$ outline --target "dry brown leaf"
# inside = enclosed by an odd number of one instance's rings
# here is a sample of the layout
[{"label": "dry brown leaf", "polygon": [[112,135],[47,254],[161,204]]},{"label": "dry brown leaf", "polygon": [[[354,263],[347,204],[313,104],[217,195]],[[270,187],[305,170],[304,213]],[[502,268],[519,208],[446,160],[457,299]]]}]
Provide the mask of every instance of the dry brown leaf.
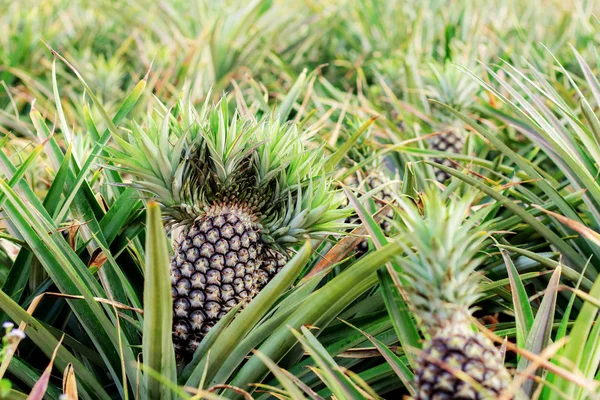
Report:
[{"label": "dry brown leaf", "polygon": [[63,393],[66,397],[66,400],[78,400],[77,383],[74,368],[70,362],[65,369],[63,376],[63,388],[62,386]]},{"label": "dry brown leaf", "polygon": [[581,234],[585,238],[592,241],[595,245],[600,246],[600,234],[599,234],[586,226],[576,221],[551,211],[545,209],[540,206],[534,204],[533,207],[555,218],[568,227],[573,230]]},{"label": "dry brown leaf", "polygon": [[27,400],[43,400],[46,393],[47,388],[50,378],[55,358],[64,338],[64,334],[59,341],[53,352],[52,356],[48,365],[44,371],[40,378],[35,384],[27,398]]},{"label": "dry brown leaf", "polygon": [[96,271],[102,267],[103,265],[107,260],[108,259],[104,253],[100,248],[96,248],[92,254],[92,255],[88,264],[88,268],[93,269]]}]

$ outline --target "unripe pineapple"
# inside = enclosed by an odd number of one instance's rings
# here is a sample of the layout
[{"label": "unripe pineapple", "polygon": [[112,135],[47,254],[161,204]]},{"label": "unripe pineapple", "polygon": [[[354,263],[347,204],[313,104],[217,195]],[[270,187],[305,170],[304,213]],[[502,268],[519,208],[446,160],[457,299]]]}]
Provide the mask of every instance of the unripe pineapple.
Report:
[{"label": "unripe pineapple", "polygon": [[[382,172],[378,168],[374,167],[369,172],[366,177],[361,178],[358,173],[353,174],[344,180],[344,184],[351,188],[364,192],[376,191],[374,204],[377,211],[382,208],[387,204],[392,203],[397,194],[393,192],[398,188],[390,183],[390,179]],[[380,227],[386,236],[390,236],[392,232],[392,225],[390,221],[394,216],[394,211],[390,209],[383,220],[379,223]],[[368,250],[368,239],[363,239],[356,248],[356,256],[361,258]],[[353,215],[346,220],[351,224],[361,224],[360,218],[356,215]]]},{"label": "unripe pineapple", "polygon": [[[427,144],[430,149],[442,152],[460,154],[463,152],[464,144],[464,138],[454,129],[450,129],[450,130],[434,136],[427,140]],[[435,171],[435,176],[438,182],[443,182],[452,177],[446,172],[436,168]],[[451,160],[445,157],[440,159],[436,157],[431,160],[435,162],[451,168],[456,166]]]},{"label": "unripe pineapple", "polygon": [[343,230],[345,226],[342,222],[350,212],[340,208],[345,197],[332,187],[332,180],[324,170],[324,156],[320,148],[307,149],[305,145],[312,132],[299,132],[296,125],[280,123],[274,115],[261,120],[231,112],[225,99],[215,105],[207,103],[198,111],[184,98],[171,110],[165,109],[144,127],[135,124],[129,135],[115,138],[121,149],[109,148],[110,160],[122,171],[135,177],[131,185],[147,193],[162,205],[165,224],[171,234],[174,252],[171,261],[171,276],[173,300],[173,335],[176,352],[180,360],[189,359],[206,333],[233,307],[251,300],[286,263],[290,249],[308,237],[323,237]]},{"label": "unripe pineapple", "polygon": [[[346,169],[343,173],[343,184],[354,190],[359,198],[364,195],[373,200],[374,209],[369,205],[365,204],[367,210],[372,213],[376,213],[387,204],[392,204],[399,191],[398,185],[383,171],[387,170],[384,157],[377,157],[380,145],[373,137],[373,132],[369,130],[365,134],[361,135],[347,153],[346,166],[354,171],[358,165],[362,167],[349,175]],[[390,221],[394,215],[394,211],[389,210],[379,224],[383,232],[389,237],[392,233],[392,225]],[[368,250],[368,239],[363,239],[355,249],[355,257],[362,257]],[[362,224],[358,215],[353,214],[345,221],[354,226]],[[338,146],[342,146],[344,142],[350,139],[349,134],[350,130],[339,136]],[[359,121],[351,121],[357,128],[363,124]]]},{"label": "unripe pineapple", "polygon": [[280,251],[264,247],[260,257],[262,261],[257,272],[257,289],[259,290],[263,288],[285,265],[288,259],[288,255]]},{"label": "unripe pineapple", "polygon": [[[454,65],[447,63],[440,65],[431,62],[429,72],[425,79],[427,96],[428,98],[449,106],[459,111],[467,111],[475,99],[480,86]],[[453,114],[437,103],[432,102],[430,112],[437,122],[435,128],[442,132],[428,139],[427,144],[430,149],[447,153],[462,154],[465,142],[462,127],[463,123]],[[435,173],[437,181],[443,182],[450,178],[449,174],[436,168]],[[432,159],[437,163],[454,168],[455,166],[446,156]]]},{"label": "unripe pineapple", "polygon": [[[510,376],[503,364],[502,356],[489,339],[482,334],[473,330],[470,322],[473,303],[479,298],[478,287],[480,276],[475,270],[481,263],[480,252],[485,245],[487,236],[474,217],[467,218],[471,203],[470,197],[456,202],[443,200],[438,192],[431,190],[423,197],[424,216],[422,217],[416,206],[407,201],[402,201],[402,220],[406,227],[402,239],[408,256],[402,265],[408,284],[406,288],[409,300],[427,338],[422,351],[418,354],[415,386],[417,400],[446,399],[473,399],[496,398],[510,384]],[[457,371],[466,374],[470,379],[461,378]]]},{"label": "unripe pineapple", "polygon": [[[438,399],[476,399],[495,398],[509,385],[510,377],[502,362],[502,357],[488,338],[473,331],[467,320],[462,323],[450,324],[436,332],[424,349],[425,354],[418,359],[418,371],[416,375],[417,399],[421,400]],[[463,372],[483,387],[484,393],[479,392],[468,381],[460,379],[452,371],[453,367]],[[440,361],[446,365],[441,365]]]},{"label": "unripe pineapple", "polygon": [[257,274],[260,263],[259,253],[262,248],[259,237],[259,228],[254,220],[252,213],[237,205],[222,204],[211,207],[191,225],[184,228],[175,240],[175,254],[171,263],[171,277],[174,300],[174,344],[179,349],[188,346],[189,353],[194,351],[202,335],[206,334],[212,326],[240,301],[248,301],[257,291]]}]

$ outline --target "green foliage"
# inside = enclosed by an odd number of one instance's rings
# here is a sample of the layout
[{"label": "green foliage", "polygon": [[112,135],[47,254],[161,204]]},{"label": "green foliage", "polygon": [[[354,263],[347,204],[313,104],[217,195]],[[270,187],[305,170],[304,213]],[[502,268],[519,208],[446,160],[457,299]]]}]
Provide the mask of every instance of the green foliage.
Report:
[{"label": "green foliage", "polygon": [[[81,399],[178,398],[378,398],[414,395],[415,353],[426,335],[414,310],[425,303],[471,307],[482,331],[505,345],[505,364],[514,375],[514,392],[545,400],[598,398],[600,383],[600,185],[597,178],[600,159],[599,5],[592,1],[548,1],[330,0],[316,2],[253,0],[242,5],[234,1],[95,2],[55,0],[45,2],[0,0],[0,285],[0,321],[14,321],[28,336],[15,343],[7,331],[2,343],[0,397],[20,399],[30,394],[57,400],[71,381]],[[265,239],[293,250],[289,262],[253,301],[228,313],[204,338],[189,365],[176,371],[171,335],[168,263],[170,248],[160,218],[183,221],[194,208],[205,208],[224,189],[229,196],[256,197]],[[397,182],[393,204],[379,201],[380,188],[334,190],[345,178],[377,169]],[[443,297],[433,284],[444,278],[424,265],[454,267],[478,256],[453,282],[453,296]],[[432,148],[431,139],[451,130],[465,138],[460,152]],[[394,210],[395,233],[388,237],[380,226],[382,204]],[[414,282],[433,285],[426,300],[406,294]],[[362,236],[370,239],[370,252],[359,258],[354,248]],[[444,183],[435,180],[440,169],[452,177]],[[345,221],[353,208],[360,227]]]}]

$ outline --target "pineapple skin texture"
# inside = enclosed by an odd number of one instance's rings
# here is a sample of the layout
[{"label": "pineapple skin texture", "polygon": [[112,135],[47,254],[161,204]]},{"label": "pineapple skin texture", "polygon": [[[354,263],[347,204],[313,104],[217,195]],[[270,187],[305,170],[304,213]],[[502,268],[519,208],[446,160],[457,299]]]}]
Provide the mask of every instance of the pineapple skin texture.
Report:
[{"label": "pineapple skin texture", "polygon": [[[460,324],[451,324],[440,330],[425,345],[423,350],[424,354],[418,357],[418,371],[415,377],[416,391],[415,400],[474,400],[496,398],[509,386],[511,378],[503,363],[501,355],[490,340],[481,334],[473,331],[468,325]],[[479,391],[473,386],[443,367],[442,364],[451,370],[458,370],[463,372],[482,386],[483,390]]]},{"label": "pineapple skin texture", "polygon": [[289,258],[289,256],[279,251],[267,248],[266,246],[263,246],[263,250],[260,256],[261,263],[258,268],[256,282],[258,291],[265,287],[286,264]]},{"label": "pineapple skin texture", "polygon": [[[464,145],[464,140],[461,135],[451,130],[447,132],[433,137],[428,140],[428,146],[434,150],[443,152],[462,153]],[[451,177],[449,174],[442,170],[436,169],[435,174],[437,181],[442,183]],[[447,167],[454,168],[455,166],[448,158],[433,158],[434,162],[441,164]]]},{"label": "pineapple skin texture", "polygon": [[181,230],[175,242],[174,254],[171,260],[171,279],[173,299],[173,338],[176,354],[181,358],[189,358],[196,349],[200,341],[217,322],[230,310],[238,304],[247,302],[259,291],[259,268],[261,264],[262,245],[260,241],[259,228],[252,221],[251,216],[244,211],[235,207],[220,207],[213,212],[202,216],[190,225]]},{"label": "pineapple skin texture", "polygon": [[[378,188],[389,182],[389,178],[381,172],[374,170],[368,173],[364,180],[367,185],[369,190]],[[384,201],[375,200],[375,206],[378,211],[388,203],[393,203],[394,199],[394,194],[390,186],[386,186],[374,196]],[[394,215],[394,210],[389,210],[386,215],[386,217],[378,224],[386,236],[390,236],[392,232],[392,225],[389,220],[393,219]],[[357,246],[355,256],[359,258],[366,254],[369,250],[368,239],[363,239]],[[351,188],[360,188],[361,186],[358,177],[354,174],[347,178],[344,183]],[[362,220],[356,215],[347,218],[345,222],[353,224],[360,224]]]}]

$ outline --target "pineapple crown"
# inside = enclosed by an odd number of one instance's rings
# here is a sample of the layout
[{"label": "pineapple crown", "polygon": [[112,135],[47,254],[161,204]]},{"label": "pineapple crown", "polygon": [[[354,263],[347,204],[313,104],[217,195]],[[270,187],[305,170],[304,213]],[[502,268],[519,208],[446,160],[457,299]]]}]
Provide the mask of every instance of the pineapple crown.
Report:
[{"label": "pineapple crown", "polygon": [[[467,110],[474,102],[479,89],[478,84],[456,66],[448,62],[443,64],[429,63],[429,73],[426,79],[426,91],[429,98],[450,106],[455,109],[461,111]],[[442,122],[451,123],[458,122],[455,116],[446,109],[441,107],[435,103],[431,103],[432,111],[435,116]]]},{"label": "pineapple crown", "polygon": [[401,209],[400,215],[403,223],[401,242],[407,255],[402,264],[407,284],[406,289],[410,301],[427,332],[431,333],[450,324],[465,323],[472,311],[471,307],[480,296],[478,289],[480,275],[474,271],[482,262],[481,251],[487,242],[488,234],[484,231],[485,225],[477,225],[487,209],[481,210],[468,217],[474,196],[467,196],[455,201],[443,198],[436,189],[430,189],[422,196],[423,214],[415,204],[405,198],[400,199]]},{"label": "pineapple crown", "polygon": [[131,175],[135,178],[129,185],[149,194],[162,205],[167,226],[173,227],[191,222],[218,205],[231,205],[245,209],[260,226],[263,241],[280,248],[295,245],[303,236],[320,237],[339,232],[345,227],[341,221],[352,211],[340,208],[345,197],[332,186],[332,178],[325,172],[325,158],[321,148],[307,148],[306,143],[315,132],[308,130],[301,131],[294,123],[282,123],[272,114],[261,119],[231,111],[225,96],[217,104],[207,101],[197,110],[186,97],[182,97],[172,109],[163,106],[142,126],[134,122],[130,131],[115,138],[119,148],[107,148],[108,159],[118,167],[107,166]]}]

